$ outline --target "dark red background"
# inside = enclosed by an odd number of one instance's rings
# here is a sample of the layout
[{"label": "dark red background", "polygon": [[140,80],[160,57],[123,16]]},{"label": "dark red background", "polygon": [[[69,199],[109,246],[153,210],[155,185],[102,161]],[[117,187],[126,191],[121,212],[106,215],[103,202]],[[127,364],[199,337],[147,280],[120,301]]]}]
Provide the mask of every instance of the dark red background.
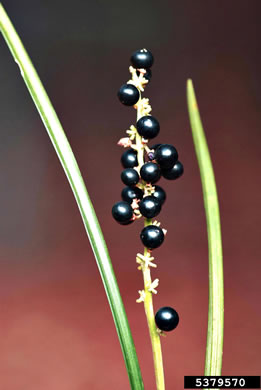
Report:
[{"label": "dark red background", "polygon": [[[184,177],[176,182],[160,182],[167,191],[168,199],[159,219],[168,231],[166,242],[155,253],[158,267],[152,274],[160,279],[159,293],[154,300],[156,309],[163,305],[174,306],[180,315],[180,325],[162,341],[167,390],[182,389],[184,375],[202,375],[204,371],[208,302],[208,262],[206,229],[200,179],[193,146],[186,105],[186,79],[193,79],[214,166],[219,194],[224,250],[225,300],[225,322],[223,375],[260,375],[261,322],[260,299],[260,138],[261,112],[260,1],[223,0],[143,1],[19,1],[9,0],[3,2],[35,65],[59,116],[77,159],[106,239],[136,345],[146,390],[155,389],[151,350],[143,307],[135,302],[143,281],[135,263],[135,254],[143,249],[138,237],[143,224],[139,222],[123,228],[111,219],[111,206],[121,198],[120,159],[122,151],[116,144],[131,124],[135,123],[135,111],[120,104],[116,96],[118,88],[128,79],[129,57],[134,50],[145,47],[154,53],[153,78],[144,95],[150,98],[154,114],[161,122],[161,134],[155,141],[171,143],[177,147],[185,167]],[[5,43],[1,38],[0,43],[0,209],[0,296],[1,302],[0,337],[0,390],[80,390],[129,389],[129,383],[114,325],[98,270],[73,196],[57,157],[22,79]]]}]

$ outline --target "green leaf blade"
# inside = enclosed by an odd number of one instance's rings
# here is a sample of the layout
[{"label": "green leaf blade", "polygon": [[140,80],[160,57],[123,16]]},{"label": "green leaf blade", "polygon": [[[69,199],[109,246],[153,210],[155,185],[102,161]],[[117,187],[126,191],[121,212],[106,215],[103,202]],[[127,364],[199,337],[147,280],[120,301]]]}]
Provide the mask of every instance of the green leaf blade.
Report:
[{"label": "green leaf blade", "polygon": [[32,63],[16,31],[4,9],[0,2],[0,29],[7,44],[15,60],[19,66],[21,73],[43,122],[69,182],[79,208],[85,228],[91,244],[92,248],[101,276],[112,313],[124,358],[131,387],[132,390],[143,390],[144,388],[141,373],[137,356],[128,321],[108,251],[101,229],[94,210],[77,163],[69,143],[60,122]]},{"label": "green leaf blade", "polygon": [[207,225],[209,256],[209,302],[208,323],[207,346],[206,350],[205,373],[206,376],[214,376],[221,375],[223,347],[224,309],[224,294],[223,271],[222,241],[218,199],[213,168],[210,155],[199,112],[192,81],[188,79],[187,86],[187,101],[194,145],[199,167],[202,186]]}]

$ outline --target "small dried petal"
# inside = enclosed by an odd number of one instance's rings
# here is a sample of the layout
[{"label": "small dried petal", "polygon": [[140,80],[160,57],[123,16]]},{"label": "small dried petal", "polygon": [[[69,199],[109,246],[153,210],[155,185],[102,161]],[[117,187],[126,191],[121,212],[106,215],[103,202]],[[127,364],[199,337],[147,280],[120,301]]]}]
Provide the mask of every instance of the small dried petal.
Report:
[{"label": "small dried petal", "polygon": [[131,206],[134,210],[139,208],[139,203],[138,205],[139,201],[138,199],[133,199]]},{"label": "small dried petal", "polygon": [[118,142],[117,144],[120,146],[121,146],[125,147],[123,148],[130,147],[132,146],[132,142],[129,137],[123,137],[125,138],[121,138]]}]

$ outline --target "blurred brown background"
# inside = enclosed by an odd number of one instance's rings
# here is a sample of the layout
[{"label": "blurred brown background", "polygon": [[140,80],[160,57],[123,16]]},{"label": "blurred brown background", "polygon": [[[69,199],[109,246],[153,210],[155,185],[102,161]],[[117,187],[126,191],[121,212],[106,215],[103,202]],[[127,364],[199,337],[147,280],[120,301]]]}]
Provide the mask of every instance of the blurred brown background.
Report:
[{"label": "blurred brown background", "polygon": [[[116,96],[118,88],[128,79],[129,57],[133,51],[146,46],[154,55],[153,77],[144,94],[151,99],[153,113],[161,122],[161,133],[155,141],[173,143],[177,148],[185,168],[185,175],[176,182],[159,182],[167,191],[168,198],[159,219],[168,232],[164,245],[154,253],[159,267],[152,274],[160,279],[159,294],[154,298],[155,309],[165,305],[173,306],[180,313],[180,325],[162,341],[167,390],[183,389],[183,375],[202,375],[204,368],[208,303],[208,261],[206,228],[199,174],[193,146],[186,105],[186,79],[193,79],[214,166],[219,195],[224,249],[225,297],[225,325],[223,375],[260,375],[261,355],[260,262],[260,139],[261,112],[260,1],[223,0],[143,1],[59,1],[7,0],[3,3],[22,39],[59,116],[77,159],[104,233],[129,319],[139,358],[146,390],[155,389],[151,350],[143,307],[135,302],[143,281],[135,263],[135,254],[142,249],[139,237],[141,222],[123,228],[111,218],[111,206],[121,198],[120,157],[123,150],[116,145],[130,124],[135,123],[135,111],[120,104]],[[1,308],[0,331],[0,390],[80,390],[129,389],[129,383],[114,325],[101,280],[74,198],[46,132],[17,68],[2,37],[0,43],[0,181],[1,185],[0,200],[0,290]]]}]

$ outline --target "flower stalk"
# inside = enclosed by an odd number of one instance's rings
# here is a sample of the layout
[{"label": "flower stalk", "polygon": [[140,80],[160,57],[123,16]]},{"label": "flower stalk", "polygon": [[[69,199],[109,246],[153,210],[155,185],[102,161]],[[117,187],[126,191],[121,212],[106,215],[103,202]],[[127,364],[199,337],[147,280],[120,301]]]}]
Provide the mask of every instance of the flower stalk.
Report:
[{"label": "flower stalk", "polygon": [[[157,268],[156,264],[152,261],[155,259],[151,256],[151,252],[148,248],[144,247],[144,255],[137,254],[136,260],[139,265],[138,269],[142,271],[144,284],[144,289],[139,291],[140,296],[136,301],[139,303],[143,302],[149,331],[152,348],[156,386],[157,390],[165,390],[164,372],[160,337],[164,333],[158,329],[155,323],[155,318],[153,304],[153,294],[157,293],[156,289],[159,283],[158,279],[152,281],[150,267]],[[127,131],[133,141],[132,148],[137,151],[137,155],[138,165],[135,169],[139,172],[144,163],[144,152],[151,152],[147,145],[147,140],[143,139],[134,126],[131,126],[131,131]],[[132,84],[139,90],[140,94],[144,91],[144,88],[148,81],[143,77],[143,69],[139,69],[141,75],[137,76],[136,70],[131,65],[129,69],[132,75],[132,79],[128,83]],[[143,98],[140,95],[140,98],[134,107],[137,111],[137,121],[144,116],[149,114],[151,111],[151,107],[149,104],[149,99]],[[154,187],[150,184],[148,184],[142,180],[138,187],[143,190],[145,194],[150,195],[154,193]],[[144,223],[144,227],[155,224],[159,227],[159,223],[151,219],[145,218]]]}]

